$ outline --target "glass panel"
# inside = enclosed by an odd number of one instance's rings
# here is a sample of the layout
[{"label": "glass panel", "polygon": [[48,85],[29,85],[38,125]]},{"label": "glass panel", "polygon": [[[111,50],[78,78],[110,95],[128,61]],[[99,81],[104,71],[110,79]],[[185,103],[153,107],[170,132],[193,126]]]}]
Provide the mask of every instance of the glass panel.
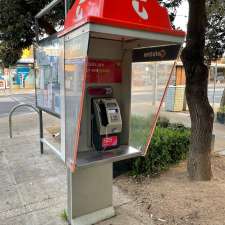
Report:
[{"label": "glass panel", "polygon": [[54,115],[55,116],[47,116],[44,122],[44,136],[47,141],[51,144],[61,153],[61,136],[53,137],[60,132],[60,121],[58,117],[60,117],[61,111],[60,87],[62,86],[64,66],[64,45],[63,38],[58,39],[58,38],[54,36],[49,38],[42,41],[36,50],[36,60],[37,64],[36,69],[36,98],[37,106],[43,110]]},{"label": "glass panel", "polygon": [[161,102],[163,96],[171,73],[174,66],[174,61],[164,61],[162,62],[153,62],[137,63],[133,63],[132,68],[132,79],[131,102],[131,129],[130,142],[131,146],[135,147],[144,151],[146,146],[146,143],[149,138],[150,130],[154,128],[155,119],[161,103],[162,105],[162,110],[159,115],[163,117],[168,117],[169,112],[183,110],[184,98],[184,85],[175,86],[176,83],[175,70],[172,73],[167,94],[165,97],[165,101]]},{"label": "glass panel", "polygon": [[210,75],[208,85],[208,95],[209,101],[214,110],[215,115],[214,128],[213,134],[215,135],[214,151],[218,153],[218,154],[225,155],[224,145],[224,141],[225,125],[224,127],[225,121],[225,59],[221,59],[211,63]]},{"label": "glass panel", "polygon": [[66,153],[66,157],[67,165],[71,166],[76,164],[77,153],[77,149],[79,137],[80,127],[81,114],[83,105],[83,99],[82,99],[85,86],[84,85],[84,79],[86,63],[86,59],[88,46],[88,34],[84,34],[77,37],[73,37],[73,33],[65,37],[65,98],[65,111],[66,125],[65,131]]},{"label": "glass panel", "polygon": [[60,80],[58,70],[60,65],[59,60],[62,56],[61,52],[63,51],[63,40],[56,38],[52,37],[42,41],[36,51],[37,66],[36,71],[36,83],[37,103],[37,107],[38,107],[48,112],[55,114],[59,116],[60,114]]}]

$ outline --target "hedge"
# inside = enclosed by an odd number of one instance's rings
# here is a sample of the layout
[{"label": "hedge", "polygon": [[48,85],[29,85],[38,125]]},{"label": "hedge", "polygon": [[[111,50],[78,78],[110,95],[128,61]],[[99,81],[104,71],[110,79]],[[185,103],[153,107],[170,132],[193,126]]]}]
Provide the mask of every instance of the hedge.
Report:
[{"label": "hedge", "polygon": [[[155,130],[149,149],[148,154],[144,157],[139,157],[135,159],[129,160],[114,165],[114,174],[120,174],[117,169],[125,168],[131,170],[132,175],[138,176],[139,175],[149,175],[154,176],[167,169],[172,165],[179,163],[182,160],[186,159],[189,148],[190,140],[190,129],[186,128],[181,124],[170,124],[168,120],[164,119],[160,119]],[[132,118],[132,123],[131,136],[130,141],[131,145],[137,148],[144,145],[147,136],[149,132],[149,117],[148,119],[136,116]]]}]

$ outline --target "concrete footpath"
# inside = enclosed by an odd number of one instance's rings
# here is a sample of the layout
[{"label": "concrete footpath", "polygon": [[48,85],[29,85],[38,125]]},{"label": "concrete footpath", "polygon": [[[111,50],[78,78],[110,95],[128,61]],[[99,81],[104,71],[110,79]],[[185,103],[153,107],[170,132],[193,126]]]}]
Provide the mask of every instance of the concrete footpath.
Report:
[{"label": "concrete footpath", "polygon": [[[62,215],[67,207],[67,192],[66,169],[64,164],[46,145],[44,155],[40,155],[38,136],[38,122],[36,113],[29,113],[27,114],[19,114],[13,118],[13,139],[9,139],[8,118],[3,115],[0,119],[0,225],[68,225]],[[154,224],[150,217],[135,199],[134,197],[129,196],[125,193],[114,182],[113,191],[113,198],[116,211],[116,216],[108,220],[98,223],[98,225],[152,225]],[[215,122],[214,127],[214,133],[216,137],[214,151],[225,156],[225,126]],[[190,118],[188,113],[178,113],[162,112],[160,116],[169,118],[171,122],[182,123],[186,126],[190,126]],[[44,120],[45,128],[59,126],[59,121],[54,117],[44,114]],[[144,108],[149,105],[145,105],[139,108],[141,113],[150,111]],[[8,93],[9,96],[3,96],[6,98],[11,98],[11,93]],[[22,93],[18,93],[18,97]]]},{"label": "concrete footpath", "polygon": [[[46,146],[44,155],[40,155],[38,138],[38,123],[36,114],[32,113],[24,115],[17,115],[13,120],[14,139],[9,139],[8,134],[8,117],[0,118],[0,225],[65,225],[68,223],[61,217],[67,206],[66,205],[67,198],[66,169],[62,161],[50,150]],[[99,223],[99,225],[152,225],[153,223],[149,215],[145,213],[145,210],[141,209],[134,199],[129,197],[114,184],[113,191],[114,204],[117,216],[108,220]],[[215,148],[222,154],[225,147],[225,126],[215,123],[216,143]],[[172,122],[185,122],[186,125],[190,125],[188,114],[173,114],[167,113],[162,115],[170,118]],[[48,127],[56,124],[55,118],[45,114],[44,119]]]},{"label": "concrete footpath", "polygon": [[[40,155],[38,138],[38,123],[36,114],[32,113],[24,115],[18,115],[13,118],[14,138],[9,140],[8,133],[8,122],[7,117],[0,119],[0,225],[65,225],[68,223],[61,217],[67,206],[66,205],[67,198],[66,169],[62,161],[50,150],[46,146],[44,155]],[[103,221],[98,225],[121,225],[125,224],[130,225],[147,225],[151,224],[151,218],[138,206],[136,202],[124,193],[114,184],[114,205],[116,209],[117,216],[109,220]],[[54,118],[45,114],[44,117],[47,126],[55,125],[56,122]]]},{"label": "concrete footpath", "polygon": [[14,120],[14,138],[10,140],[8,137],[8,123],[7,118],[1,118],[0,121],[0,225],[7,225],[60,225],[67,224],[61,220],[60,216],[66,207],[66,172],[64,164],[52,153],[47,148],[44,155],[40,155],[38,138],[37,119],[36,114],[30,114],[16,116]]},{"label": "concrete footpath", "polygon": [[[67,225],[66,221],[61,218],[66,206],[67,197],[66,170],[65,166],[62,162],[53,152],[46,147],[44,155],[40,155],[38,137],[38,123],[36,114],[32,113],[24,115],[17,115],[13,120],[14,139],[9,139],[8,134],[8,117],[0,118],[0,225]],[[117,216],[109,220],[103,221],[98,225],[149,225],[153,224],[150,217],[139,206],[134,200],[129,197],[114,184],[114,205],[116,209]],[[215,124],[216,143],[215,148],[223,154],[225,147],[225,125]],[[172,122],[180,122],[184,121],[186,125],[190,124],[188,114],[183,114],[167,113],[162,115],[170,117]],[[54,117],[44,114],[44,119],[47,126],[53,126],[58,123]]]}]

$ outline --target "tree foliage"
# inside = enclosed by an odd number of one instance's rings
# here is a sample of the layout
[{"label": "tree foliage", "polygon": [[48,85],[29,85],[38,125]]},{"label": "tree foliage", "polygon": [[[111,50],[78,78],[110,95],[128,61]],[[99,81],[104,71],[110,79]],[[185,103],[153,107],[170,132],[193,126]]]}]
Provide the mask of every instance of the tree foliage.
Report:
[{"label": "tree foliage", "polygon": [[[29,47],[34,42],[35,32],[35,24],[34,17],[40,10],[52,0],[9,0],[11,1],[0,0],[0,42],[1,40],[0,49],[0,58],[5,66],[7,66],[15,64],[22,54],[22,49]],[[207,3],[209,21],[206,36],[206,47],[205,52],[207,60],[208,61],[221,57],[225,49],[225,11],[224,6],[225,4],[223,0],[208,0]],[[38,32],[43,33],[51,34],[55,32],[55,27],[63,23],[64,11],[63,0],[62,3],[57,7],[47,16],[39,20],[39,24],[41,28]],[[173,22],[176,16],[176,9],[179,7],[183,0],[159,0],[160,4],[168,8],[171,21]],[[67,0],[68,6],[69,8],[74,4],[75,0]]]},{"label": "tree foliage", "polygon": [[169,10],[169,14],[171,22],[173,22],[175,20],[176,14],[176,10],[181,4],[183,0],[172,0],[174,1],[168,0],[159,0],[160,3]]},{"label": "tree foliage", "polygon": [[[6,2],[5,0],[0,0],[0,42],[1,40],[0,49],[0,58],[5,66],[14,65],[21,56],[23,49],[29,47],[33,43],[35,35],[35,15],[47,4],[52,0],[38,0],[40,1],[32,0],[11,0]],[[56,30],[53,28],[62,22],[63,7],[61,6],[52,11],[50,16],[44,18],[39,21],[41,28],[39,32],[42,33],[44,32],[50,34]]]},{"label": "tree foliage", "polygon": [[[34,42],[35,38],[35,22],[34,18],[37,13],[46,5],[53,0],[11,0],[6,2],[5,0],[0,0],[0,42],[1,40],[0,49],[0,58],[5,66],[7,67],[11,65],[14,65],[21,56],[23,49],[29,47]],[[55,32],[55,27],[63,23],[64,11],[63,0],[62,0],[62,4],[57,7],[47,16],[39,20],[39,24],[41,28],[38,32],[43,33],[51,34]],[[176,0],[172,1],[166,0],[160,0],[160,3],[168,8],[169,8],[171,21],[173,21],[175,17],[176,11],[176,7],[179,6],[182,0]],[[68,6],[71,7],[76,0],[68,0]]]},{"label": "tree foliage", "polygon": [[209,0],[207,3],[207,10],[208,22],[206,32],[206,37],[205,56],[208,63],[210,65],[211,61],[216,60],[222,57],[225,51],[225,4],[224,0]]}]

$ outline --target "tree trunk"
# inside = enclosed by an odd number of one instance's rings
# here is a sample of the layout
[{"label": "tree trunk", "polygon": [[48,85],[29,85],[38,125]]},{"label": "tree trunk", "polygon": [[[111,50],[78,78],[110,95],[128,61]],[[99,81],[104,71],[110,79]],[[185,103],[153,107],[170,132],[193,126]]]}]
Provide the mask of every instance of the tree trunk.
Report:
[{"label": "tree trunk", "polygon": [[209,103],[207,94],[208,90],[208,69],[204,62],[205,31],[207,19],[206,16],[206,0],[188,0],[190,8],[187,35],[187,42],[181,56],[185,68],[186,76],[186,96],[191,118],[191,143],[188,162],[188,171],[189,177],[193,180],[210,180],[212,176],[211,165],[211,145],[214,115],[213,110]]}]

